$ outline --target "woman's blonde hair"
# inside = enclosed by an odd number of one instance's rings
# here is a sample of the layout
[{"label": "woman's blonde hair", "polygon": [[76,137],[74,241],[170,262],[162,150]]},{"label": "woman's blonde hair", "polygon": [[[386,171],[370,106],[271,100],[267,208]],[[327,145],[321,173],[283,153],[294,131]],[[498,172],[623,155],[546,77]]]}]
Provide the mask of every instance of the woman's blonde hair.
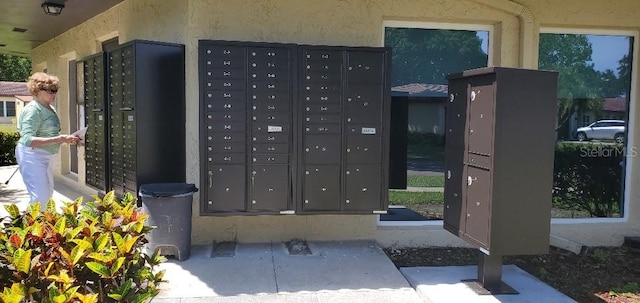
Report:
[{"label": "woman's blonde hair", "polygon": [[43,72],[36,72],[30,76],[28,80],[27,85],[29,91],[33,96],[37,95],[39,91],[44,90],[56,90],[60,87],[58,86],[59,82],[59,78],[55,76],[47,74]]}]

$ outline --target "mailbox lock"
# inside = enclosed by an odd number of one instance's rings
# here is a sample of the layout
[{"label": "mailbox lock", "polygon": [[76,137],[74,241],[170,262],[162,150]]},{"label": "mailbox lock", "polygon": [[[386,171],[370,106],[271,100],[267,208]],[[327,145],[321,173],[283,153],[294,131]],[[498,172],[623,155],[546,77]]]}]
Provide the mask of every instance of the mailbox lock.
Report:
[{"label": "mailbox lock", "polygon": [[450,102],[453,102],[455,98],[455,96],[452,92],[450,95]]},{"label": "mailbox lock", "polygon": [[252,204],[256,204],[256,200],[252,200]]},{"label": "mailbox lock", "polygon": [[348,200],[347,198],[346,203],[349,204],[350,202],[349,198]]},{"label": "mailbox lock", "polygon": [[477,93],[476,91],[472,91],[471,94],[471,101],[475,101],[476,95],[477,97]]},{"label": "mailbox lock", "polygon": [[322,190],[324,192],[328,191],[327,190],[327,189],[323,187]]},{"label": "mailbox lock", "polygon": [[362,191],[362,192],[366,192],[367,190],[367,188],[363,188]]},{"label": "mailbox lock", "polygon": [[447,170],[447,179],[451,179],[451,175],[452,175],[450,170]]},{"label": "mailbox lock", "polygon": [[309,200],[305,200],[305,204],[308,204],[309,202]]}]

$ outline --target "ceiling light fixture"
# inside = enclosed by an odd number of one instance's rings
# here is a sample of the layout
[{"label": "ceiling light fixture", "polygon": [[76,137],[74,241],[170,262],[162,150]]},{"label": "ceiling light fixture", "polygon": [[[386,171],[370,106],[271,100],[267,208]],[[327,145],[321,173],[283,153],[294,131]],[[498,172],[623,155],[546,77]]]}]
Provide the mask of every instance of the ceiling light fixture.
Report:
[{"label": "ceiling light fixture", "polygon": [[46,14],[56,16],[60,15],[60,14],[62,10],[65,6],[64,4],[52,2],[50,1],[44,1],[41,6]]}]

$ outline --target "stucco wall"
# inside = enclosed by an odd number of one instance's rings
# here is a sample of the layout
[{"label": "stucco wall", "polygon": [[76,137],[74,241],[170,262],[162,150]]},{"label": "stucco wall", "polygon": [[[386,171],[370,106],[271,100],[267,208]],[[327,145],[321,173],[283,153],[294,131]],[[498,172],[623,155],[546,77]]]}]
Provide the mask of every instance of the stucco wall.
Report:
[{"label": "stucco wall", "polygon": [[[121,43],[134,39],[145,39],[186,44],[186,139],[187,182],[195,183],[199,188],[198,123],[198,106],[197,39],[210,39],[354,46],[382,46],[383,21],[405,21],[456,24],[462,23],[493,26],[490,48],[492,65],[501,66],[535,68],[537,64],[537,45],[540,26],[547,27],[622,29],[638,31],[640,27],[640,3],[634,0],[609,1],[595,0],[520,0],[516,2],[505,0],[376,0],[345,1],[341,0],[259,0],[228,1],[224,0],[127,0],[119,5],[50,41],[33,51],[33,62],[39,66],[46,66],[51,73],[62,75],[66,73],[66,61],[97,53],[99,42],[117,35]],[[236,240],[245,242],[274,241],[301,238],[312,240],[351,239],[376,239],[384,245],[413,246],[442,245],[461,245],[457,238],[443,231],[437,224],[426,232],[424,228],[378,227],[375,216],[320,215],[306,216],[202,217],[198,216],[199,195],[195,194],[193,206],[194,214],[192,239],[194,244],[209,243],[213,240]],[[629,221],[612,219],[605,223],[553,223],[553,233],[590,245],[619,245],[624,235],[640,235],[640,191],[627,187],[631,203],[628,207]],[[638,172],[640,165],[636,159],[630,159],[629,184],[640,184]],[[630,120],[630,145],[640,142],[635,120]],[[632,118],[638,115],[637,97],[632,95]],[[68,103],[68,94],[62,89],[58,97],[58,103]],[[636,59],[634,84],[638,88]],[[57,174],[65,173],[63,165],[58,168]],[[65,113],[61,113],[62,121],[68,120]]]}]

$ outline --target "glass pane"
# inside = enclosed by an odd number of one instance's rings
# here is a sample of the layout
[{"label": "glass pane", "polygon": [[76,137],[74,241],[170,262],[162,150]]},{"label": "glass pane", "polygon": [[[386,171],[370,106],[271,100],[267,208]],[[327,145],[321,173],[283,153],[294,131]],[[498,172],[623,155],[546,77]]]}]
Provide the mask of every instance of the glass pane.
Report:
[{"label": "glass pane", "polygon": [[475,68],[486,67],[488,62],[488,49],[489,31],[406,28],[385,28],[385,46],[392,47],[392,113],[395,104],[405,103],[406,120],[398,121],[391,118],[392,129],[399,123],[404,123],[406,128],[407,146],[406,150],[407,180],[407,190],[390,190],[389,196],[392,216],[381,216],[381,220],[396,220],[409,221],[443,219],[444,185],[444,128],[445,106],[447,98],[447,75]]},{"label": "glass pane", "polygon": [[16,113],[15,110],[15,102],[7,101],[6,103],[7,113],[7,117],[15,117]]},{"label": "glass pane", "polygon": [[623,217],[625,154],[634,150],[627,150],[626,141],[630,89],[633,37],[613,35],[556,34],[540,34],[539,57],[539,68],[545,70],[555,70],[559,72],[558,87],[557,140],[555,155],[553,200],[552,205],[552,217],[562,218],[609,217]]}]

